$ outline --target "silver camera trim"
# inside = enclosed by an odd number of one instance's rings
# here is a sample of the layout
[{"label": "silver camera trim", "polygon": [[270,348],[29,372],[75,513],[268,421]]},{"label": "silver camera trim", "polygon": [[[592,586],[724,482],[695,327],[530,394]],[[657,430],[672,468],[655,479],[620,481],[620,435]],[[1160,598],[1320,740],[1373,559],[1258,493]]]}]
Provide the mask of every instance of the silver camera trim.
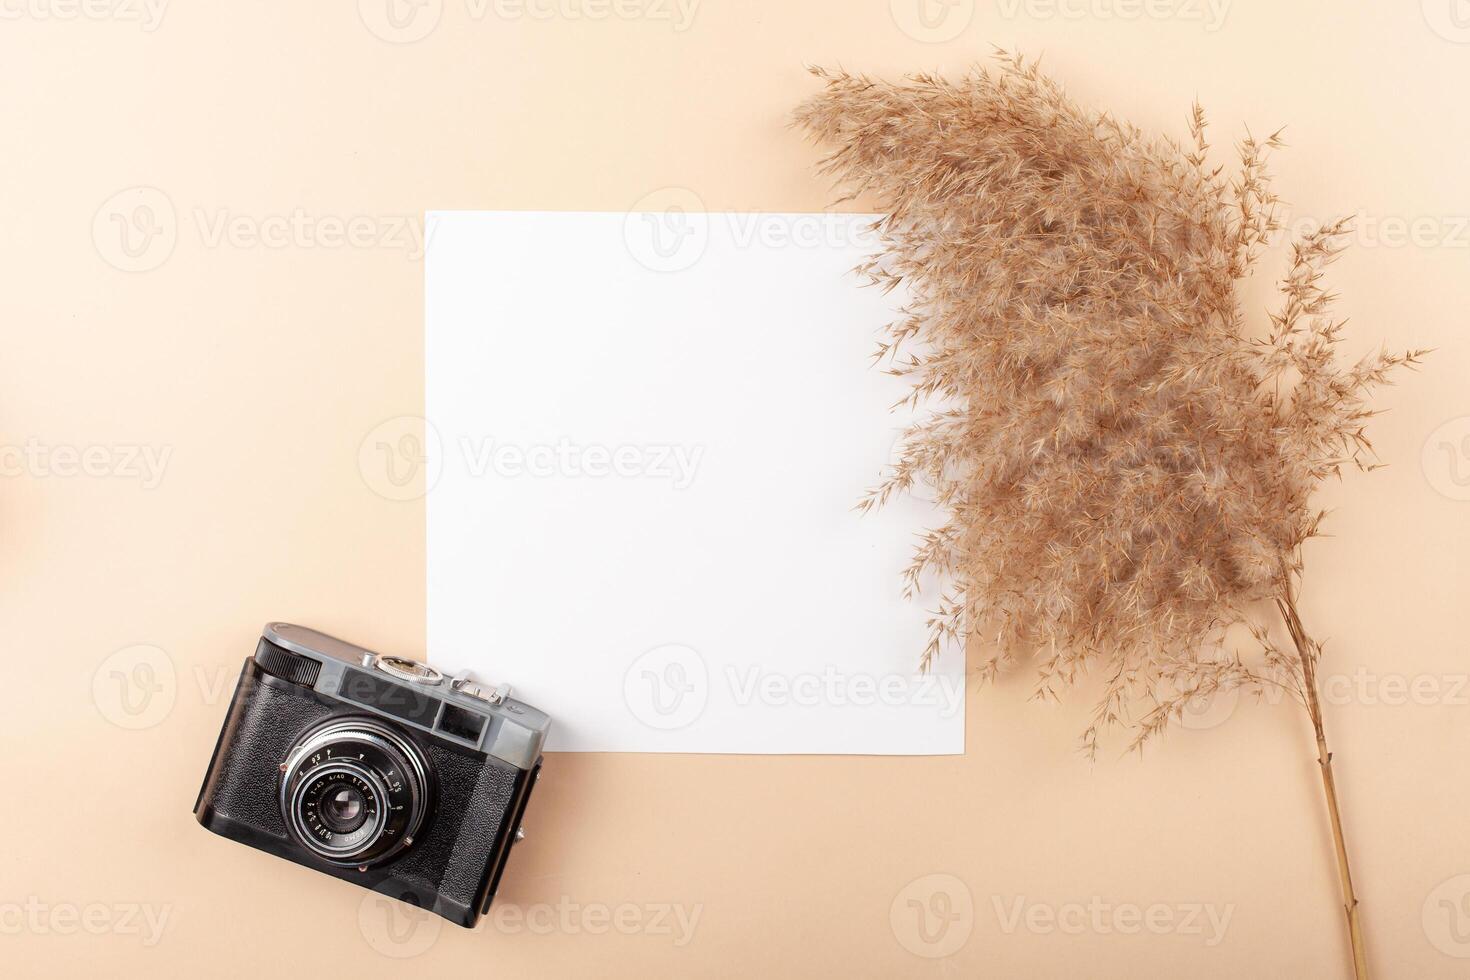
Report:
[{"label": "silver camera trim", "polygon": [[[523,770],[533,770],[542,752],[552,722],[547,713],[513,697],[508,683],[487,690],[467,673],[458,674],[447,684],[443,674],[426,663],[391,657],[426,668],[439,678],[431,683],[406,677],[390,669],[380,669],[383,661],[390,657],[309,628],[284,622],[270,622],[262,629],[262,638],[283,649],[307,657],[321,665],[317,677],[307,686],[327,697],[340,698],[344,683],[354,674],[368,673],[410,687],[446,705],[452,705],[486,719],[478,743],[467,743],[477,750]],[[366,713],[381,716],[387,723],[443,737],[455,738],[431,724],[419,724],[349,698]]]},{"label": "silver camera trim", "polygon": [[[349,866],[358,864],[361,856],[381,840],[389,821],[391,791],[381,774],[349,757],[329,757],[309,772],[301,769],[304,760],[331,743],[350,739],[377,745],[390,758],[401,757],[408,763],[402,779],[409,791],[410,815],[401,837],[382,853],[373,857],[371,863],[378,864],[397,854],[410,845],[426,817],[428,782],[427,767],[417,748],[384,724],[366,717],[348,717],[331,722],[315,730],[294,749],[283,765],[280,796],[283,815],[290,824],[298,841],[319,857],[332,863]],[[321,845],[304,825],[299,806],[302,795],[318,770],[333,770],[350,769],[372,784],[378,795],[379,818],[376,832],[350,849],[332,849]]]},{"label": "silver camera trim", "polygon": [[426,663],[389,655],[378,655],[374,664],[378,669],[409,682],[427,685],[441,684],[445,677],[437,669]]}]

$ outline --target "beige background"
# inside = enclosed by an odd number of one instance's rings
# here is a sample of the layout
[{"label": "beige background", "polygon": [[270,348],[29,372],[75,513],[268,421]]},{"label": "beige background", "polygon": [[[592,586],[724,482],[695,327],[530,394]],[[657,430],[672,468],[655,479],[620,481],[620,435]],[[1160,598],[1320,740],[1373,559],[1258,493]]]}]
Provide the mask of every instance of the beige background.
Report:
[{"label": "beige background", "polygon": [[[940,759],[552,756],[501,897],[507,915],[470,932],[413,921],[332,880],[204,833],[189,812],[240,663],[267,618],[295,619],[393,652],[423,653],[424,502],[384,500],[358,461],[362,439],[383,421],[422,412],[422,266],[396,229],[428,208],[626,209],[662,187],[688,188],[711,209],[818,210],[832,197],[810,172],[818,153],[784,126],[788,108],[813,89],[804,62],[875,71],[960,70],[996,43],[1040,54],[1077,96],[1177,135],[1194,94],[1209,108],[1221,146],[1243,128],[1292,127],[1274,166],[1297,219],[1361,213],[1358,245],[1335,270],[1354,348],[1437,346],[1427,369],[1386,394],[1375,438],[1389,469],[1333,487],[1335,535],[1312,548],[1303,611],[1330,643],[1330,719],[1372,959],[1383,977],[1463,977],[1470,968],[1470,787],[1464,613],[1470,486],[1467,308],[1470,29],[1451,17],[1463,2],[1123,0],[933,0],[927,28],[912,0],[701,0],[686,23],[669,0],[549,7],[431,0],[397,41],[380,0],[225,5],[177,0],[157,14],[131,0],[6,0],[0,7],[0,269],[0,438],[6,475],[0,478],[0,714],[5,790],[0,808],[0,960],[8,976],[274,975],[601,976],[1342,976],[1347,964],[1317,779],[1303,720],[1291,705],[1217,705],[1145,757],[1086,763],[1071,752],[1092,692],[1057,708],[1029,704],[1023,677],[971,696],[967,756]],[[116,220],[148,216],[163,234],[129,258]],[[170,452],[161,483],[145,487],[128,454]],[[359,244],[329,247],[314,232],[359,217]],[[272,247],[250,236],[296,214],[300,228]],[[1188,922],[1192,905],[1231,916],[1216,944],[1206,914]],[[67,453],[90,450],[90,473],[72,473]]]}]

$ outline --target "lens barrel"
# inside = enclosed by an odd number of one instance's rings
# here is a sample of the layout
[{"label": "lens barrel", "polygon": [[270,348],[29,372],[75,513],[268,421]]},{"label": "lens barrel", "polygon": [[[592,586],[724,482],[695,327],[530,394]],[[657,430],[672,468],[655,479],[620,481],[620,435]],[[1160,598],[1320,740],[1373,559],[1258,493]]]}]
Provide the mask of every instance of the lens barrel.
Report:
[{"label": "lens barrel", "polygon": [[334,864],[364,866],[383,861],[409,845],[427,816],[432,777],[428,764],[412,741],[386,723],[367,717],[338,718],[309,732],[292,751],[282,767],[280,805],[288,828],[296,841],[322,859]]}]

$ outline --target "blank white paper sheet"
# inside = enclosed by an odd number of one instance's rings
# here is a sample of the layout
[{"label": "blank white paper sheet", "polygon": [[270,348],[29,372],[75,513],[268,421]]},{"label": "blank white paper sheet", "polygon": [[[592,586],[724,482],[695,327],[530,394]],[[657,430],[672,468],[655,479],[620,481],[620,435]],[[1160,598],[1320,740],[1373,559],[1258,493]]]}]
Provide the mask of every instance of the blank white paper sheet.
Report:
[{"label": "blank white paper sheet", "polygon": [[674,209],[636,213],[433,212],[425,279],[429,657],[442,670],[470,669],[483,681],[511,683],[517,696],[553,716],[550,750],[715,753],[959,754],[964,748],[964,665],[956,652],[925,676],[915,672],[935,596],[903,599],[900,577],[920,532],[938,521],[932,504],[915,496],[866,515],[853,507],[892,464],[903,418],[890,412],[906,385],[871,364],[875,343],[901,301],[864,285],[851,270],[875,248],[870,215],[698,213]]}]

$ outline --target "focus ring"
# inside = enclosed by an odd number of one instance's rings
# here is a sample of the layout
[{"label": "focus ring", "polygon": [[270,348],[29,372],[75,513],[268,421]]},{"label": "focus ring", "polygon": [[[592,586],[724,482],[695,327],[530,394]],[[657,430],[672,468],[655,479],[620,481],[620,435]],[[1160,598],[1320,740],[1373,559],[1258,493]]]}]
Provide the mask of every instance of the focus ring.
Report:
[{"label": "focus ring", "polygon": [[[305,735],[282,764],[279,800],[287,827],[296,841],[320,858],[335,864],[360,867],[385,860],[411,844],[428,812],[432,790],[431,770],[413,743],[378,720],[356,716],[335,717]],[[341,770],[362,781],[360,786],[373,812],[365,833],[348,839],[336,832],[327,833],[315,823],[314,809],[327,786],[323,780]]]}]

